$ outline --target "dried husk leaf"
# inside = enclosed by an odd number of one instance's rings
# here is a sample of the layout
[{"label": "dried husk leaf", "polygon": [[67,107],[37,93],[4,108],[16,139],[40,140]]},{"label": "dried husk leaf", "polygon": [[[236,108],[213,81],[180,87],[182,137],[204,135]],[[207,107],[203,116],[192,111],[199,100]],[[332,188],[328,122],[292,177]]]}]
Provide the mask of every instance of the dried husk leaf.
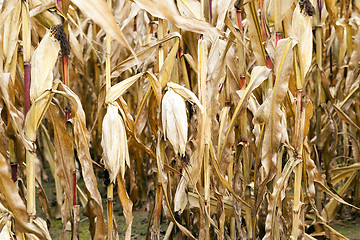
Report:
[{"label": "dried husk leaf", "polygon": [[126,132],[123,120],[122,119],[118,112],[118,107],[114,104],[108,104],[106,113],[103,119],[102,126],[102,139],[101,144],[103,149],[104,163],[105,167],[109,172],[110,182],[114,183],[120,170],[121,177],[124,178],[125,170],[125,161],[129,166],[129,162]]},{"label": "dried husk leaf", "polygon": [[276,154],[280,144],[284,137],[282,133],[283,128],[281,120],[282,116],[281,104],[285,96],[288,89],[288,83],[290,75],[292,71],[293,63],[293,53],[292,48],[296,45],[296,41],[289,39],[283,39],[278,42],[275,59],[275,65],[274,67],[276,75],[276,80],[274,88],[269,96],[259,108],[254,117],[255,122],[260,123],[265,123],[265,128],[264,139],[262,145],[261,155],[262,171],[264,171],[264,177],[263,181],[268,182],[274,177],[276,166]]},{"label": "dried husk leaf", "polygon": [[185,155],[185,150],[187,139],[188,130],[188,126],[186,108],[185,102],[181,96],[175,92],[170,88],[165,94],[162,100],[162,123],[164,134],[164,138],[169,140],[173,147],[176,154]]},{"label": "dried husk leaf", "polygon": [[4,24],[3,39],[3,53],[5,58],[6,58],[5,62],[4,71],[7,72],[9,71],[11,62],[15,52],[17,43],[18,43],[18,38],[20,26],[21,1],[17,1],[17,2],[12,12],[8,15],[3,24]]},{"label": "dried husk leaf", "polygon": [[188,199],[186,191],[187,183],[186,179],[183,177],[182,177],[177,187],[174,198],[174,212],[177,213],[177,212],[182,213],[186,206],[188,202]]},{"label": "dried husk leaf", "polygon": [[52,99],[53,95],[50,91],[46,91],[34,101],[29,111],[26,116],[25,121],[24,127],[25,129],[25,135],[27,139],[33,142],[35,142],[36,138],[36,132],[43,118],[44,117]]},{"label": "dried husk leaf", "polygon": [[53,82],[53,76],[52,72],[56,62],[60,48],[59,42],[52,37],[50,37],[50,33],[47,33],[41,41],[34,53],[31,62],[31,78],[30,97],[34,102],[46,89],[51,89]]},{"label": "dried husk leaf", "polygon": [[204,108],[197,97],[196,96],[192,91],[178,84],[172,82],[168,82],[167,85],[168,87],[172,89],[178,94],[188,101],[189,101],[196,104],[203,113],[204,109]]},{"label": "dried husk leaf", "polygon": [[312,27],[312,17],[306,14],[300,12],[300,8],[298,4],[294,11],[292,19],[292,27],[290,36],[298,41],[298,51],[300,62],[300,68],[303,79],[308,71],[310,67],[312,59],[313,38]]}]

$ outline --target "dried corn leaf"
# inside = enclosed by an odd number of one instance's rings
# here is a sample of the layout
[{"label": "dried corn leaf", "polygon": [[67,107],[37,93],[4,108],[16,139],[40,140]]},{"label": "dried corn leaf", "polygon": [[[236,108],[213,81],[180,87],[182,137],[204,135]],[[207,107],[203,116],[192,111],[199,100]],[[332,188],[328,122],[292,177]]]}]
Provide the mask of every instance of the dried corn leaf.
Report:
[{"label": "dried corn leaf", "polygon": [[179,38],[176,38],[175,43],[171,50],[167,56],[161,69],[159,73],[158,78],[162,87],[163,89],[170,80],[171,74],[174,67],[175,62],[177,53],[179,48]]},{"label": "dried corn leaf", "polygon": [[251,46],[256,60],[258,65],[265,66],[266,64],[266,60],[265,51],[264,47],[262,43],[263,41],[259,23],[256,11],[254,7],[253,2],[249,2],[249,3],[244,5],[244,9],[248,18],[248,36],[250,39]]},{"label": "dried corn leaf", "polygon": [[[36,13],[31,13],[34,8],[38,6],[47,5],[45,4],[49,2],[48,1],[42,0],[33,0],[29,2],[29,7],[31,10],[30,15],[31,17],[35,16],[36,19],[45,27],[49,29],[54,26],[57,25],[62,24],[62,17],[55,11],[53,11],[47,8],[51,8],[49,6],[45,9]],[[55,7],[55,3],[51,3],[53,7]]]},{"label": "dried corn leaf", "polygon": [[89,150],[90,146],[90,135],[86,127],[86,122],[85,113],[82,107],[79,97],[70,89],[66,85],[60,84],[65,91],[53,91],[60,94],[69,99],[71,103],[74,129],[75,143],[79,160],[81,165],[82,175],[84,179],[86,189],[89,191],[90,197],[96,202],[95,214],[97,218],[96,222],[94,239],[105,239],[106,232],[106,228],[104,220],[102,203],[100,194],[98,190],[96,177],[93,170],[93,166],[92,161]]},{"label": "dried corn leaf", "polygon": [[197,239],[192,235],[190,231],[179,223],[178,223],[173,214],[169,201],[168,195],[165,187],[164,182],[163,176],[164,176],[163,170],[163,166],[162,162],[160,155],[160,136],[158,140],[157,148],[156,152],[157,152],[156,160],[158,173],[161,177],[160,177],[162,189],[165,199],[166,205],[164,206],[168,208],[168,212],[170,213],[171,221],[175,223],[178,228],[189,238],[195,240]]},{"label": "dried corn leaf", "polygon": [[147,11],[152,15],[159,18],[166,19],[173,23],[179,28],[186,31],[195,32],[200,34],[218,36],[222,36],[223,32],[214,27],[210,24],[204,21],[192,18],[185,17],[180,15],[173,1],[165,0],[167,1],[158,0],[154,1],[146,0],[134,0],[136,4]]},{"label": "dried corn leaf", "polygon": [[124,179],[118,175],[117,174],[118,191],[118,195],[123,208],[123,212],[126,220],[126,226],[127,226],[125,234],[125,240],[130,240],[131,238],[131,229],[133,218],[132,210],[133,206],[133,203],[129,197],[126,191],[126,188]]},{"label": "dried corn leaf", "polygon": [[287,162],[282,172],[280,177],[276,183],[274,187],[273,192],[270,197],[267,214],[266,220],[266,224],[265,228],[266,234],[263,239],[263,240],[274,239],[274,233],[276,228],[274,224],[278,224],[278,220],[276,216],[277,212],[277,206],[281,206],[281,202],[285,197],[285,191],[287,184],[290,175],[294,169],[302,160],[290,159],[292,160],[287,161]]},{"label": "dried corn leaf", "polygon": [[289,39],[283,39],[278,42],[275,59],[275,65],[276,81],[273,90],[256,112],[254,118],[255,122],[260,123],[265,123],[266,129],[265,127],[264,139],[262,145],[261,156],[262,168],[264,172],[264,177],[263,181],[268,182],[274,177],[276,166],[276,154],[280,144],[285,139],[282,132],[284,128],[281,121],[282,115],[281,104],[285,96],[288,89],[288,83],[293,64],[293,53],[292,48],[296,45],[296,41]]},{"label": "dried corn leaf", "polygon": [[13,126],[14,126],[16,134],[20,137],[25,148],[29,151],[34,151],[34,147],[35,147],[32,141],[30,141],[25,137],[24,132],[22,127],[24,119],[22,112],[21,112],[15,108],[13,101],[10,100],[15,98],[12,91],[13,87],[12,81],[10,81],[10,74],[8,73],[0,73],[0,88],[1,96],[9,112],[10,118]]},{"label": "dried corn leaf", "polygon": [[187,182],[185,178],[183,177],[182,177],[176,189],[176,190],[174,198],[174,212],[177,213],[182,213],[186,206],[188,202],[188,197],[186,192]]},{"label": "dried corn leaf", "polygon": [[131,87],[133,83],[134,83],[140,78],[144,75],[144,73],[140,73],[133,76],[114,85],[107,91],[105,100],[105,104],[111,103],[115,101],[130,87]]},{"label": "dried corn leaf", "polygon": [[337,8],[336,3],[338,1],[334,0],[324,0],[327,11],[328,11],[331,22],[335,23],[337,21],[338,15],[338,6]]},{"label": "dried corn leaf", "polygon": [[[0,14],[0,23],[3,23],[5,20],[14,9],[17,5],[20,0],[12,0],[7,3],[8,4],[3,4],[1,10],[2,8],[2,12]],[[1,24],[0,26],[0,30],[2,28],[3,24]]]},{"label": "dried corn leaf", "polygon": [[222,155],[224,151],[226,143],[231,131],[235,124],[235,122],[238,117],[247,106],[248,102],[249,97],[250,98],[251,94],[263,81],[267,79],[269,75],[271,70],[266,67],[262,66],[257,66],[255,67],[254,67],[251,73],[251,78],[249,83],[246,88],[243,92],[239,102],[236,108],[229,124],[229,126],[224,139],[220,153],[220,155],[218,155],[219,160],[221,160]]},{"label": "dried corn leaf", "polygon": [[[73,181],[72,177],[74,164],[74,151],[72,141],[66,129],[65,123],[61,120],[58,108],[53,105],[51,105],[49,109],[48,115],[53,125],[54,131],[54,144],[56,152],[56,174],[60,181],[62,189],[64,189],[65,202],[62,211],[62,222],[66,223],[70,220],[71,206],[73,200],[72,185]],[[66,225],[67,224],[63,224],[63,235],[66,234]]]},{"label": "dried corn leaf", "polygon": [[117,25],[114,17],[111,11],[107,5],[105,1],[99,0],[89,0],[85,1],[79,0],[71,0],[76,5],[88,16],[97,24],[108,34],[117,41],[125,47],[135,56],[135,53],[122,32]]},{"label": "dried corn leaf", "polygon": [[136,56],[139,61],[136,61],[135,57],[131,56],[120,63],[113,68],[112,71],[111,78],[113,78],[117,77],[124,71],[138,64],[140,63],[138,62],[143,62],[147,59],[151,57],[156,48],[157,47],[163,43],[175,38],[180,38],[180,34],[178,32],[174,32],[167,35],[162,39],[151,42],[144,46],[141,46],[139,50],[137,50],[136,55]]}]

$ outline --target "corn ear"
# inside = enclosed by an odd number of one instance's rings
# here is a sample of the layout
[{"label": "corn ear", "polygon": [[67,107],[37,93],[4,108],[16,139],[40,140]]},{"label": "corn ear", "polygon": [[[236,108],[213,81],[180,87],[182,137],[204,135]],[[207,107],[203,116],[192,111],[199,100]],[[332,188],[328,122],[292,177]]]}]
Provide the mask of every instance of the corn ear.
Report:
[{"label": "corn ear", "polygon": [[118,107],[114,104],[109,104],[107,108],[107,112],[104,117],[102,125],[103,130],[102,133],[102,139],[101,144],[103,149],[104,159],[104,163],[106,168],[109,172],[111,182],[114,183],[117,175],[120,171],[122,177],[124,177],[125,171],[125,162],[128,166],[130,165],[125,127],[122,119],[118,112]]},{"label": "corn ear", "polygon": [[187,138],[188,125],[187,118],[185,101],[183,99],[180,95],[176,93],[170,88],[165,94],[162,100],[162,124],[164,133],[164,137],[168,139],[172,145],[176,154],[185,155],[185,149]]},{"label": "corn ear", "polygon": [[52,72],[56,62],[60,48],[60,45],[58,41],[51,37],[49,33],[44,36],[44,37],[35,51],[31,63],[31,78],[32,80],[30,90],[30,97],[33,101],[37,99],[44,91],[51,88],[53,81],[53,76]]}]

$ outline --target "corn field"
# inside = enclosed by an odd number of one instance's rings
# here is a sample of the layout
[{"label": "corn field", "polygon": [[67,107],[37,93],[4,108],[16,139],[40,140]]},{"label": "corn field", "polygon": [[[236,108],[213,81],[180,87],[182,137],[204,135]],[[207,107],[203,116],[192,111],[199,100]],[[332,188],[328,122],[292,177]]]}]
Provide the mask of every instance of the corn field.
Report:
[{"label": "corn field", "polygon": [[[89,220],[89,235],[93,239],[132,239],[133,211],[140,209],[148,212],[146,239],[348,239],[329,225],[332,221],[359,218],[360,202],[360,97],[358,92],[360,80],[360,0],[352,0],[83,0],[1,0],[0,25],[0,235],[0,239],[79,239],[80,216]],[[54,182],[56,205],[53,209],[43,187],[45,166],[49,167]],[[120,217],[113,211],[120,205],[126,221],[126,234],[119,234],[116,220]],[[59,237],[50,234],[52,219],[62,219],[62,233]],[[165,233],[159,230],[164,224],[167,229]]]}]

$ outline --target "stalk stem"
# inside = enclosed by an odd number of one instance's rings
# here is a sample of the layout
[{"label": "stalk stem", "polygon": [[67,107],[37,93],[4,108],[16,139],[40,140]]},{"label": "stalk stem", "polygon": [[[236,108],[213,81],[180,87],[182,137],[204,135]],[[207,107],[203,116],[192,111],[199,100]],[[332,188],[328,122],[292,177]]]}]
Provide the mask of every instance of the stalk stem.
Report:
[{"label": "stalk stem", "polygon": [[31,65],[28,61],[27,63],[24,63],[24,104],[25,102],[24,107],[25,116],[26,116],[30,108],[30,94],[31,76]]},{"label": "stalk stem", "polygon": [[113,223],[112,225],[113,219],[113,188],[114,184],[112,183],[110,183],[107,187],[107,205],[108,223],[108,236],[107,240],[112,240],[112,235]]}]

